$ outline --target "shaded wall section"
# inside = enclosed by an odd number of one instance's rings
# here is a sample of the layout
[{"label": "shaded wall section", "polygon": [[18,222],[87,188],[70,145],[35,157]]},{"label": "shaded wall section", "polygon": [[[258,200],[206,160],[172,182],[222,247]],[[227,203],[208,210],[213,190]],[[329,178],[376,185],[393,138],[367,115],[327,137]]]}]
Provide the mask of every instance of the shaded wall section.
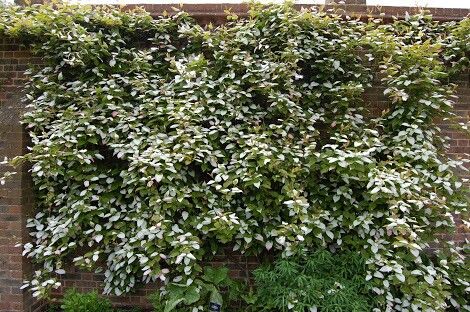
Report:
[{"label": "shaded wall section", "polygon": [[[0,311],[10,312],[23,311],[33,311],[40,308],[41,303],[34,301],[28,291],[19,290],[25,277],[31,272],[31,265],[21,256],[22,248],[15,245],[28,241],[28,236],[25,227],[26,219],[31,213],[34,202],[30,179],[26,167],[14,168],[17,173],[4,185],[0,187]],[[30,65],[43,63],[41,59],[32,57],[30,52],[13,41],[1,40],[0,45],[0,157],[13,157],[24,153],[27,145],[27,135],[20,123],[20,119],[24,108],[21,88],[25,82],[24,72]],[[0,173],[7,171],[13,171],[13,169],[6,166],[0,166]]]}]

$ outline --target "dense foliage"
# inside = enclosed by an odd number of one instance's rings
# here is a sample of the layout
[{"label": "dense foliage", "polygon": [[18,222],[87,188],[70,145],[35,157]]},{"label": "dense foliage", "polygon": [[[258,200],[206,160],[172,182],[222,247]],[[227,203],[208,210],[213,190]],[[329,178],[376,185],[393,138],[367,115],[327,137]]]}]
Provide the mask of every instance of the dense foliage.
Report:
[{"label": "dense foliage", "polygon": [[[464,304],[469,280],[454,278],[453,272],[469,269],[457,249],[443,261],[431,262],[423,253],[438,233],[455,230],[454,214],[468,215],[467,191],[456,173],[464,161],[446,157],[447,144],[435,122],[454,118],[452,106],[453,85],[449,83],[448,65],[455,73],[469,65],[468,22],[439,24],[422,15],[385,25],[376,20],[365,22],[310,10],[296,11],[289,5],[263,7],[254,4],[247,19],[233,21],[219,27],[200,27],[185,13],[153,19],[143,11],[122,12],[118,9],[47,5],[22,8],[13,6],[0,11],[0,34],[30,42],[35,52],[44,57],[47,65],[32,72],[27,95],[30,111],[23,117],[32,138],[31,152],[16,161],[30,161],[37,194],[37,214],[28,222],[33,242],[24,246],[24,254],[41,267],[26,285],[39,297],[60,284],[58,278],[67,262],[90,269],[105,267],[105,293],[121,294],[132,290],[137,283],[155,281],[192,285],[202,270],[201,260],[228,244],[244,253],[259,253],[264,250],[278,251],[285,257],[320,248],[358,251],[367,259],[365,280],[369,281],[380,311],[441,311]],[[378,116],[371,116],[362,96],[376,73],[382,80],[390,105]],[[462,131],[468,126],[459,120]]]},{"label": "dense foliage", "polygon": [[239,302],[242,295],[242,285],[229,277],[229,270],[224,267],[217,268],[205,267],[202,275],[189,285],[176,283],[168,283],[162,292],[156,292],[150,296],[150,300],[154,308],[154,312],[166,312],[177,311],[181,312],[190,311],[194,312],[207,310],[211,301],[215,299],[221,302],[214,302],[223,306],[223,311],[230,311],[230,308],[235,306],[236,302]]},{"label": "dense foliage", "polygon": [[107,298],[99,295],[96,291],[86,292],[80,292],[74,289],[68,289],[65,294],[61,301],[61,304],[52,304],[45,310],[48,312],[144,312],[138,308],[113,309],[111,301]]},{"label": "dense foliage", "polygon": [[101,298],[96,292],[80,293],[73,289],[71,289],[65,293],[61,307],[64,312],[111,312],[113,311],[111,302],[105,298]]},{"label": "dense foliage", "polygon": [[271,266],[263,267],[254,271],[256,298],[255,302],[257,306],[253,311],[290,311],[301,312],[305,311],[338,312],[369,312],[373,310],[374,302],[370,286],[364,278],[366,271],[365,261],[358,253],[333,254],[327,251],[318,251],[313,254],[305,256],[278,260]]}]

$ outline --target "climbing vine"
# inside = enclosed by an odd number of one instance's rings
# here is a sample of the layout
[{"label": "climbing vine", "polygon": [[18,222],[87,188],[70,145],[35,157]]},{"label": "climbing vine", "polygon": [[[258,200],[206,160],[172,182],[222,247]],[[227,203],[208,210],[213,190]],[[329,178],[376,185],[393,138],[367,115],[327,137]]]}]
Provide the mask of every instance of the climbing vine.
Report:
[{"label": "climbing vine", "polygon": [[[367,259],[366,279],[371,285],[380,311],[443,311],[452,306],[469,309],[464,299],[468,292],[468,280],[457,278],[449,267],[454,264],[465,271],[465,260],[458,248],[452,247],[452,255],[434,262],[425,252],[438,233],[455,231],[455,214],[468,218],[468,190],[455,172],[465,170],[464,159],[451,159],[445,153],[449,146],[436,122],[449,119],[464,132],[468,125],[452,114],[453,90],[450,74],[461,72],[469,65],[469,22],[437,24],[426,14],[385,25],[378,20],[363,21],[312,10],[296,11],[290,4],[267,6],[253,4],[247,18],[232,17],[222,27],[200,26],[184,11],[154,19],[142,10],[124,12],[117,8],[62,5],[3,8],[0,14],[0,34],[21,40],[45,59],[45,66],[31,70],[26,99],[29,109],[22,118],[31,136],[31,151],[13,162],[29,161],[37,195],[36,215],[27,222],[33,240],[24,246],[24,255],[41,267],[24,286],[31,288],[36,296],[46,296],[51,288],[60,286],[59,277],[68,263],[92,270],[105,269],[104,293],[120,295],[133,290],[136,284],[159,280],[190,284],[201,273],[201,261],[228,245],[243,253],[278,252],[286,257],[326,247],[334,252],[355,251]],[[376,76],[381,78],[389,104],[379,116],[372,115],[362,96]]]}]

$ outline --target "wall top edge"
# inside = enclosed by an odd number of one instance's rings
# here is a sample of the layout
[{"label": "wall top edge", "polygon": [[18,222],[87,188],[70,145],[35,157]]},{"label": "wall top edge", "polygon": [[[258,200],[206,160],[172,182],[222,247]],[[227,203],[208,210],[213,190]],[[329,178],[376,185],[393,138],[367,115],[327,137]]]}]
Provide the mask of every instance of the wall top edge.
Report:
[{"label": "wall top edge", "polygon": [[[364,18],[371,17],[383,18],[387,22],[395,18],[403,18],[408,14],[414,14],[418,13],[423,9],[433,15],[434,20],[443,21],[461,20],[470,15],[470,9],[456,8],[424,8],[412,7],[382,6],[382,7],[359,4],[335,5],[301,4],[294,4],[297,9],[308,8],[318,8],[323,7],[324,11],[332,10],[336,9],[340,13],[346,16],[357,17],[359,16]],[[198,19],[215,19],[216,22],[224,21],[226,15],[225,11],[228,10],[242,17],[246,16],[249,8],[249,4],[243,3],[182,3],[181,6],[177,4],[156,4],[129,4],[120,6],[125,10],[138,7],[142,7],[152,15],[155,16],[161,15],[164,11],[171,13],[174,7],[180,8]]]}]

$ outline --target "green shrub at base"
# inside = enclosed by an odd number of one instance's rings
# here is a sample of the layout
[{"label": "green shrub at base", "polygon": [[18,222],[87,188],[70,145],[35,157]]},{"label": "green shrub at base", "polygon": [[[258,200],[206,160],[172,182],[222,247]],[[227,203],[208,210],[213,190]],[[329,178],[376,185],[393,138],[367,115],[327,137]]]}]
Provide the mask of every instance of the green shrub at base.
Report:
[{"label": "green shrub at base", "polygon": [[219,268],[205,267],[203,274],[190,285],[178,283],[171,283],[166,287],[164,292],[157,292],[151,295],[149,299],[153,306],[155,312],[165,312],[176,311],[180,312],[191,311],[208,311],[209,304],[215,299],[222,307],[222,311],[231,311],[228,307],[232,307],[234,302],[240,300],[242,292],[242,285],[230,278],[228,269],[223,267]]},{"label": "green shrub at base", "polygon": [[371,295],[372,285],[365,280],[366,270],[365,260],[358,253],[348,253],[334,254],[323,250],[304,257],[296,257],[278,260],[272,265],[262,267],[254,271],[255,287],[255,302],[253,311],[295,311],[299,312],[308,311],[331,312],[368,312],[373,311],[374,301]]},{"label": "green shrub at base", "polygon": [[95,292],[80,293],[73,289],[68,291],[67,291],[64,297],[62,306],[61,307],[64,312],[113,312],[112,305],[109,299],[101,297]]}]

